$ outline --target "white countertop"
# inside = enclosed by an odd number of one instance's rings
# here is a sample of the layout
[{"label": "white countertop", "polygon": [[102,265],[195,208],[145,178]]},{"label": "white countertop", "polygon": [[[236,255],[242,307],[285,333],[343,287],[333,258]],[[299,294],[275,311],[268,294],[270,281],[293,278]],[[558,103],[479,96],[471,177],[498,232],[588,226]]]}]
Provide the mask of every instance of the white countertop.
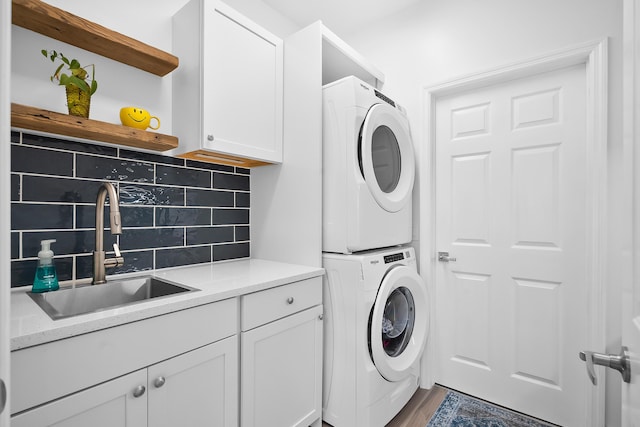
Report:
[{"label": "white countertop", "polygon": [[[11,347],[12,351],[74,336],[184,309],[246,294],[322,275],[324,270],[320,268],[256,259],[244,259],[234,261],[186,266],[135,274],[135,276],[150,275],[176,283],[199,289],[200,291],[174,295],[170,297],[151,300],[122,307],[53,321],[26,293],[31,290],[30,286],[12,290],[11,299]],[[107,277],[110,281],[133,276],[129,274]],[[108,283],[99,286],[108,286]]]}]

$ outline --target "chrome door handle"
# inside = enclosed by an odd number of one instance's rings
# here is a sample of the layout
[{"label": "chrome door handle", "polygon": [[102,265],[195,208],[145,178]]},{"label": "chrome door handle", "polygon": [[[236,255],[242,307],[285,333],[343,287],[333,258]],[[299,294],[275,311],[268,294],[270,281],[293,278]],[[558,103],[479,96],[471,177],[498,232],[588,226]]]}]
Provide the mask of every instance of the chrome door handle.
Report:
[{"label": "chrome door handle", "polygon": [[610,355],[588,351],[581,351],[579,354],[580,359],[586,362],[587,373],[593,385],[597,385],[597,377],[596,377],[594,365],[600,365],[614,369],[620,372],[625,383],[629,383],[631,379],[630,364],[630,360],[627,353],[628,349],[627,347],[623,346],[619,355]]},{"label": "chrome door handle", "polygon": [[0,380],[0,412],[1,414],[4,410],[6,405],[7,395],[5,382],[1,379]]},{"label": "chrome door handle", "polygon": [[443,262],[455,262],[456,260],[456,258],[452,257],[450,257],[449,252],[438,252],[438,261]]}]

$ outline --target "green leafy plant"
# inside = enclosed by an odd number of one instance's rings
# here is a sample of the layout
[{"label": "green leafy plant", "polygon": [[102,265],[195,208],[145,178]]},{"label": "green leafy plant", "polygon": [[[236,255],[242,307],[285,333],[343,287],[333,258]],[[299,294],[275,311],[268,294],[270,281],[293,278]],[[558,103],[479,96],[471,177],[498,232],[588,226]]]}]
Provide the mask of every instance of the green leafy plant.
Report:
[{"label": "green leafy plant", "polygon": [[[54,73],[51,77],[51,81],[57,80],[59,85],[66,86],[74,86],[87,93],[91,96],[97,91],[98,84],[95,78],[95,65],[91,64],[83,67],[77,59],[70,59],[59,53],[54,50],[49,51],[44,49],[40,52],[53,63],[57,60],[62,62],[56,69]],[[87,81],[89,74],[86,69],[90,67],[92,68],[91,80]],[[61,72],[65,64],[69,73]]]}]

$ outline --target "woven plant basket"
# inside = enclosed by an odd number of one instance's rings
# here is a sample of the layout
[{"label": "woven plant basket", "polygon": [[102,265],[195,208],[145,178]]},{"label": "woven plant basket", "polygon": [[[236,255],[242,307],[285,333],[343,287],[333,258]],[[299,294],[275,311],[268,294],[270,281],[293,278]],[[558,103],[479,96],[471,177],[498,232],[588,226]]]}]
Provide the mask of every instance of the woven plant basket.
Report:
[{"label": "woven plant basket", "polygon": [[65,86],[66,90],[67,103],[68,109],[70,115],[88,118],[89,116],[91,96],[88,92],[83,91],[76,86],[72,85]]}]

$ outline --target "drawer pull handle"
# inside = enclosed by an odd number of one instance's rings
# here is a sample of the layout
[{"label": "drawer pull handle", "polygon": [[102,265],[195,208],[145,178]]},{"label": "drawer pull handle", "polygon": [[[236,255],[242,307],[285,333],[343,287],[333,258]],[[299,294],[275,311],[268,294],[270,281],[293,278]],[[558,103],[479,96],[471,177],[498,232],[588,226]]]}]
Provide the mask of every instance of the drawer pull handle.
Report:
[{"label": "drawer pull handle", "polygon": [[145,386],[141,385],[140,385],[136,387],[133,392],[133,396],[134,398],[138,398],[145,394],[146,389]]},{"label": "drawer pull handle", "polygon": [[288,297],[286,301],[287,303],[288,304],[293,304],[294,300],[294,298],[293,297],[289,297],[289,299]]},{"label": "drawer pull handle", "polygon": [[166,381],[165,377],[161,376],[159,376],[159,377],[155,379],[154,384],[155,387],[158,388],[162,387],[165,383]]}]

